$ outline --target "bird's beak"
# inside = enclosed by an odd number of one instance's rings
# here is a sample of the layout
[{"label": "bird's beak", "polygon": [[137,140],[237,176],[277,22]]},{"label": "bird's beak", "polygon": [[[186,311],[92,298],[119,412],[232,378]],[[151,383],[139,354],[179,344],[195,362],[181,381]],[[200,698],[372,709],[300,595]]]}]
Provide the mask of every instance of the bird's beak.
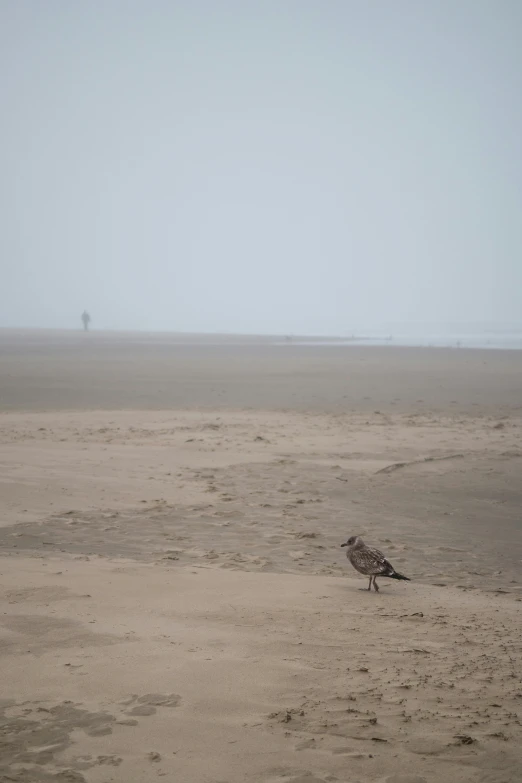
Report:
[{"label": "bird's beak", "polygon": [[343,547],[347,546],[347,542],[344,543],[339,546]]}]

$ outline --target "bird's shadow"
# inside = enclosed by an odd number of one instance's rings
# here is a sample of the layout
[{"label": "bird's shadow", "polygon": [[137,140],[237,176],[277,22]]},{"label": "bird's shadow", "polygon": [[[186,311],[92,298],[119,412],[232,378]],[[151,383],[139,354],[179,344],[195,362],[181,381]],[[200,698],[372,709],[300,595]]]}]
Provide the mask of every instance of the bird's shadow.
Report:
[{"label": "bird's shadow", "polygon": [[373,588],[370,592],[367,588],[356,588],[356,591],[368,594],[379,595],[390,595],[390,593],[387,593],[387,589],[383,591],[383,588],[380,588],[379,591],[374,591]]}]

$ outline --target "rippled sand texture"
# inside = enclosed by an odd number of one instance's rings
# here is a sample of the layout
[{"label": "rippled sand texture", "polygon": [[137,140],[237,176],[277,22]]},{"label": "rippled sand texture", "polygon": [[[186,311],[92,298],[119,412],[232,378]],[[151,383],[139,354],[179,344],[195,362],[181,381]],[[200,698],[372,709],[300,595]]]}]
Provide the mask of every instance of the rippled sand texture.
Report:
[{"label": "rippled sand texture", "polygon": [[[160,778],[208,783],[385,783],[509,783],[520,780],[521,651],[522,362],[518,353],[301,347],[222,341],[218,344],[125,336],[18,334],[0,334],[0,576],[1,580],[0,649],[3,688],[0,703],[0,781],[142,782]],[[355,532],[382,550],[411,583],[382,580],[379,595],[365,591],[367,581],[350,568],[339,543]]]}]

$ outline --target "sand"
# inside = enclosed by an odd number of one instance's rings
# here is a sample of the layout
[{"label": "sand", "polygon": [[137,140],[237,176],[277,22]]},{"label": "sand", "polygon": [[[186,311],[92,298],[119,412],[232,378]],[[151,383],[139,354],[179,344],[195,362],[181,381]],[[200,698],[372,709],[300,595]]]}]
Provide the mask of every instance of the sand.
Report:
[{"label": "sand", "polygon": [[[159,778],[200,783],[447,783],[510,783],[522,777],[521,729],[522,489],[522,356],[516,352],[277,345],[275,341],[154,336],[13,332],[0,332],[0,543],[1,615],[0,781],[142,782]],[[350,568],[339,545],[352,533],[381,548],[411,583],[382,580],[380,594],[366,592],[367,581]]]}]

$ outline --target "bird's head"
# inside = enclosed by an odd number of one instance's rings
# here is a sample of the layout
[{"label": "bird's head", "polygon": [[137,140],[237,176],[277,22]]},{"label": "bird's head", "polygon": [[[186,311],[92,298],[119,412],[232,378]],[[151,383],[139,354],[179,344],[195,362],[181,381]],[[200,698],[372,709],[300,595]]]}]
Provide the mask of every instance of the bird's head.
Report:
[{"label": "bird's head", "polygon": [[351,536],[345,543],[341,544],[341,547],[352,547],[356,545],[360,542],[362,543],[362,538],[361,540],[359,536]]}]

